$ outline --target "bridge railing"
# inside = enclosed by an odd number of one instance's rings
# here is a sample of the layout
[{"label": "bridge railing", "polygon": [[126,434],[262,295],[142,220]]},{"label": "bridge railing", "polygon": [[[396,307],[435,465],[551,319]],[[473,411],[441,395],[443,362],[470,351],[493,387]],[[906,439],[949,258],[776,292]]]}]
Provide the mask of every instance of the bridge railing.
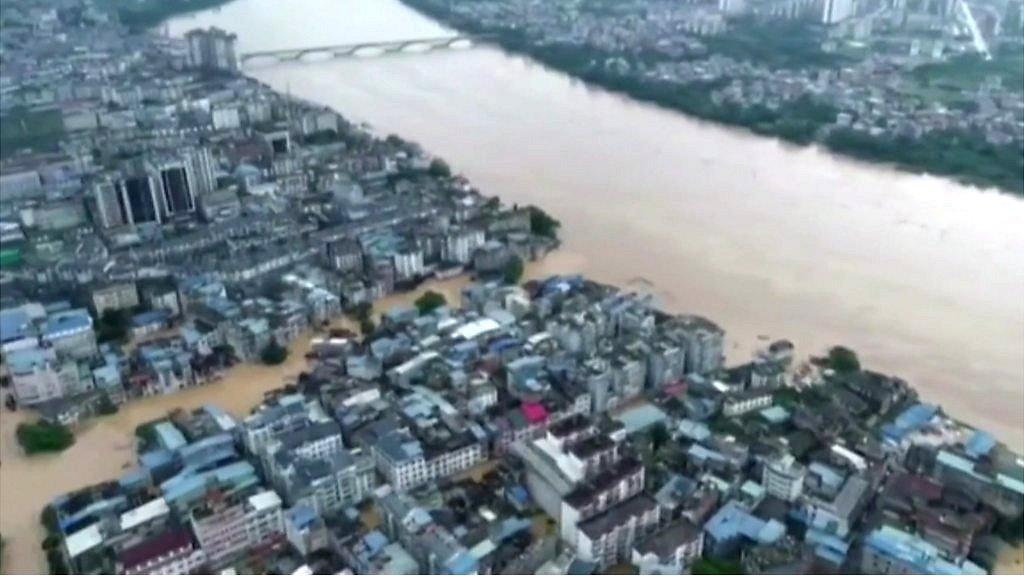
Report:
[{"label": "bridge railing", "polygon": [[371,49],[380,49],[387,53],[401,52],[410,47],[422,45],[432,48],[450,47],[455,43],[468,40],[473,41],[484,40],[486,36],[460,34],[451,36],[381,41],[342,44],[295,48],[258,51],[244,53],[239,56],[240,63],[263,59],[281,62],[300,60],[304,57],[315,54],[325,54],[333,58],[351,56],[361,51]]}]

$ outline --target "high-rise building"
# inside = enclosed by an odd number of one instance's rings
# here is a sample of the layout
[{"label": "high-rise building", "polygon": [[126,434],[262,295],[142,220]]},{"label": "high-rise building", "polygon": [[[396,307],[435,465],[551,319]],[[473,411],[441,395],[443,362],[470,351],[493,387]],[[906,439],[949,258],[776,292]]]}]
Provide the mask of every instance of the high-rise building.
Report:
[{"label": "high-rise building", "polygon": [[194,177],[187,163],[180,161],[173,161],[161,165],[159,170],[163,202],[163,213],[169,217],[195,212]]},{"label": "high-rise building", "polygon": [[266,490],[246,497],[235,494],[225,496],[219,493],[209,493],[203,503],[192,510],[189,519],[196,540],[205,553],[211,568],[220,569],[231,560],[243,554],[248,549],[283,539],[284,533],[282,502],[279,496],[273,490]]},{"label": "high-rise building", "polygon": [[796,461],[792,455],[788,454],[784,456],[765,463],[762,475],[762,483],[769,495],[791,503],[801,495],[806,474],[806,469]]},{"label": "high-rise building", "polygon": [[146,223],[162,223],[159,197],[162,195],[160,179],[147,171],[123,179],[118,185],[120,190],[119,205],[122,217],[125,223],[136,225]]},{"label": "high-rise building", "polygon": [[93,190],[96,203],[96,212],[94,216],[99,219],[99,223],[105,230],[127,224],[124,213],[121,207],[121,192],[119,187],[112,179],[105,179],[95,184]]},{"label": "high-rise building", "polygon": [[851,17],[855,14],[855,0],[823,0],[823,5],[822,22],[825,24],[835,24],[843,21]]},{"label": "high-rise building", "polygon": [[188,60],[190,67],[210,71],[232,72],[238,70],[238,63],[235,49],[236,35],[215,27],[204,30],[195,28],[186,34],[188,45]]},{"label": "high-rise building", "polygon": [[186,151],[185,156],[185,163],[192,176],[191,182],[193,197],[198,198],[208,195],[216,190],[216,177],[214,171],[214,163],[212,155],[208,147],[201,146]]}]

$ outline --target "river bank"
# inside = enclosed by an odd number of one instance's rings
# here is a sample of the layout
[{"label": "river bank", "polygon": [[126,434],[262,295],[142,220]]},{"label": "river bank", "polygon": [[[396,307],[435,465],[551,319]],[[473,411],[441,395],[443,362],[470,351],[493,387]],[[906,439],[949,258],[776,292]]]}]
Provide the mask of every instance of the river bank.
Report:
[{"label": "river bank", "polygon": [[[532,60],[485,45],[425,53],[361,56],[330,61],[287,63],[246,69],[244,73],[280,91],[336,109],[354,122],[369,124],[378,135],[398,134],[441,157],[483,192],[509,203],[540,206],[561,221],[559,256],[573,260],[571,270],[607,284],[629,287],[642,277],[668,312],[702,313],[727,330],[729,360],[739,361],[766,336],[791,339],[803,354],[816,354],[839,342],[857,350],[863,362],[877,371],[901,376],[958,420],[983,424],[1017,451],[1024,447],[1020,405],[1024,405],[1024,350],[1019,339],[1024,322],[1024,227],[1024,203],[1014,196],[980,191],[940,178],[913,175],[827,153],[814,147],[800,148],[692,118],[592,86]],[[218,26],[238,34],[239,53],[344,43],[376,42],[450,35],[454,31],[394,0],[295,0],[286,12],[273,0],[237,0],[220,9],[173,19],[165,28],[177,37],[195,27]],[[318,26],[327,17],[336,25]]]},{"label": "river bank", "polygon": [[[793,338],[801,352],[812,353],[839,341],[857,349],[868,366],[908,377],[927,401],[939,401],[965,421],[987,424],[1012,445],[1024,444],[1021,428],[1020,288],[1021,209],[1012,199],[961,188],[948,182],[873,169],[808,150],[783,150],[777,143],[733,134],[594,90],[521,59],[483,48],[478,50],[278,67],[253,74],[277,88],[335,107],[347,116],[414,139],[448,160],[480,188],[509,202],[537,203],[562,219],[567,244],[539,265],[546,272],[580,272],[609,283],[652,290],[669,310],[703,313],[726,327],[730,357],[739,358],[765,334]],[[214,24],[239,33],[248,50],[438,34],[437,24],[419,23],[394,31],[409,21],[386,10],[373,14],[336,12],[340,2],[282,4],[268,0],[247,4],[240,0],[215,13],[190,15],[169,26],[173,30]],[[117,475],[130,456],[122,446],[137,424],[162,415],[161,409],[135,411],[133,402],[119,414],[83,430],[79,443],[95,446],[93,461],[76,452],[75,465],[108,466],[109,476],[54,464],[19,478],[31,506],[14,503],[20,514],[10,519],[6,501],[0,519],[0,530],[12,543],[4,570],[39,572],[38,511],[58,492]],[[223,382],[165,398],[171,407],[187,396],[189,405],[234,398],[233,390],[245,391],[240,404],[257,403],[263,392],[281,386],[291,363],[302,357],[294,346],[287,364]],[[7,495],[10,444],[5,412],[0,483]],[[29,539],[7,529],[19,525],[35,531]],[[446,288],[422,286],[454,294],[461,279]],[[329,17],[336,26],[316,26]]]},{"label": "river bank", "polygon": [[139,0],[132,2],[125,2],[121,0],[102,0],[100,5],[116,13],[121,23],[131,31],[138,32],[157,26],[170,19],[179,16],[206,10],[215,9],[233,0]]},{"label": "river bank", "polygon": [[[270,392],[294,381],[307,366],[305,355],[312,350],[312,340],[334,327],[357,331],[357,323],[346,317],[340,317],[322,332],[308,331],[291,343],[287,360],[277,367],[243,363],[230,369],[216,382],[170,395],[133,400],[122,406],[117,414],[87,421],[75,427],[76,444],[60,454],[26,456],[17,444],[15,433],[18,424],[36,418],[31,411],[0,412],[0,493],[4,494],[0,519],[0,532],[5,538],[3,574],[45,573],[47,566],[40,544],[45,534],[39,521],[40,511],[57,495],[115,478],[134,465],[136,456],[134,431],[138,425],[163,417],[176,408],[191,410],[208,403],[216,404],[240,420]],[[426,282],[409,292],[390,295],[374,303],[373,317],[376,322],[392,306],[409,305],[428,290],[443,294],[450,305],[457,305],[463,287],[472,280],[467,274],[450,279]],[[555,253],[542,261],[527,263],[524,280],[536,279],[581,267],[580,256],[569,253]],[[995,574],[1020,573],[1024,555],[1024,547],[1007,548],[1000,557]],[[652,288],[643,278],[636,278],[626,287],[646,291]],[[738,343],[734,342],[730,354],[750,354],[751,348],[737,349]]]},{"label": "river bank", "polygon": [[452,12],[449,4],[431,0],[400,0],[408,7],[464,33],[487,36],[487,41],[497,44],[510,53],[523,54],[547,66],[599,87],[703,120],[773,138],[797,146],[817,145],[835,154],[896,168],[913,174],[932,174],[950,178],[960,183],[1024,196],[1024,159],[1012,145],[997,146],[989,143],[980,132],[954,129],[931,133],[915,139],[870,136],[847,128],[823,130],[835,121],[838,111],[829,104],[803,99],[783,104],[779,110],[772,111],[762,106],[742,107],[723,105],[712,100],[711,89],[720,85],[696,83],[685,84],[628,76],[594,64],[618,58],[622,55],[564,43],[538,43],[529,39],[523,29],[510,27],[493,28]]}]

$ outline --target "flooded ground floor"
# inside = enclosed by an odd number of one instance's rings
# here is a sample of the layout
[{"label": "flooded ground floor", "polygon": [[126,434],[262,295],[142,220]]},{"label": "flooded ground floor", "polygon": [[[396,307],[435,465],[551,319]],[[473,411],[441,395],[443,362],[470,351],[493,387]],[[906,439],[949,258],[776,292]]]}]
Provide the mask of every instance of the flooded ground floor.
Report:
[{"label": "flooded ground floor", "polygon": [[[271,391],[293,381],[306,366],[305,354],[311,350],[310,340],[317,334],[311,331],[292,342],[287,360],[279,366],[245,364],[234,367],[216,382],[170,395],[139,399],[122,406],[117,414],[82,423],[75,428],[76,444],[60,454],[26,457],[17,444],[15,433],[18,423],[34,420],[30,411],[0,412],[0,530],[5,542],[3,564],[4,573],[45,573],[47,566],[40,545],[44,535],[39,519],[40,512],[54,496],[117,477],[136,462],[134,430],[138,425],[162,417],[175,408],[190,410],[206,403],[216,404],[238,417],[243,417]],[[449,303],[456,305],[460,302],[460,291],[470,280],[466,275],[455,278],[425,283],[413,291],[389,296],[374,303],[375,317],[395,305],[410,304],[424,292],[431,290],[444,294]],[[557,251],[541,261],[528,264],[526,271],[527,279],[574,271],[581,268],[581,256],[568,251]],[[1023,550],[1007,551],[1001,566],[1001,573],[1021,573]],[[728,351],[731,360],[739,361],[749,356],[753,349],[733,340]],[[350,320],[341,317],[332,327],[355,328]],[[645,283],[638,279],[630,288],[644,292]]]},{"label": "flooded ground floor", "polygon": [[[90,485],[115,478],[134,465],[136,456],[134,431],[138,425],[162,417],[175,408],[190,410],[207,403],[216,404],[237,417],[243,417],[271,391],[293,381],[306,366],[305,354],[311,350],[310,340],[317,334],[311,331],[304,334],[290,345],[288,359],[279,366],[244,364],[233,367],[219,381],[170,395],[150,397],[134,400],[121,407],[117,414],[84,422],[75,427],[75,444],[60,454],[25,456],[17,444],[16,431],[18,424],[36,419],[32,411],[0,412],[0,532],[5,542],[2,566],[4,573],[46,573],[47,567],[40,545],[44,536],[39,520],[40,512],[55,496]],[[470,280],[467,275],[445,280],[427,282],[412,291],[389,296],[374,303],[375,317],[395,304],[410,304],[424,292],[431,290],[444,294],[449,303],[456,305],[460,302],[460,291]],[[556,253],[543,261],[530,264],[526,270],[529,277],[547,276],[572,263]],[[340,318],[331,326],[354,329],[356,325],[346,318]]]}]

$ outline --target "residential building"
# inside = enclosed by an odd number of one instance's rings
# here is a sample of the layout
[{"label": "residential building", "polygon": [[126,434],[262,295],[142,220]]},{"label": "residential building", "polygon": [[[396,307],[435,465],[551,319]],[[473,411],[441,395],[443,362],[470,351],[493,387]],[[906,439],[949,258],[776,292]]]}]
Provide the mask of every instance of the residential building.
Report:
[{"label": "residential building", "polygon": [[661,520],[660,508],[656,501],[646,495],[638,495],[580,523],[578,527],[578,537],[575,548],[580,559],[595,563],[602,568],[606,568],[614,564],[631,560],[636,543],[645,539],[655,532]]},{"label": "residential building", "polygon": [[869,533],[864,542],[861,555],[859,570],[867,574],[961,574],[984,575],[986,571],[974,563],[964,559],[952,560],[944,557],[936,547],[917,536],[890,526],[886,525]]},{"label": "residential building", "polygon": [[741,392],[727,395],[723,401],[722,406],[722,414],[727,417],[733,417],[757,410],[761,410],[771,406],[773,401],[773,396],[771,391],[762,389],[752,389]]},{"label": "residential building", "polygon": [[692,564],[702,557],[704,534],[702,530],[684,518],[673,523],[635,544],[632,554],[632,564],[638,567],[641,574],[681,574],[688,573]]},{"label": "residential building", "polygon": [[802,493],[804,479],[806,475],[806,468],[795,460],[792,455],[787,454],[779,458],[774,458],[764,464],[761,482],[768,494],[787,502],[794,502]]},{"label": "residential building", "polygon": [[191,528],[211,567],[217,569],[246,552],[263,546],[272,545],[284,537],[284,525],[281,499],[273,490],[265,490],[245,498],[234,496],[225,496],[215,493],[208,495],[205,501],[190,513]]},{"label": "residential building", "polygon": [[101,318],[107,310],[129,310],[139,306],[139,296],[134,282],[118,282],[95,288],[92,293],[92,304],[97,317]]},{"label": "residential building", "polygon": [[184,528],[171,528],[139,543],[128,547],[117,553],[117,574],[139,574],[162,575],[195,574],[201,573],[206,560],[203,550],[195,546],[190,532]]},{"label": "residential building", "polygon": [[59,362],[53,349],[29,348],[8,353],[6,363],[15,398],[20,405],[28,406],[63,396],[72,381],[77,381],[77,366],[73,363],[67,364]]},{"label": "residential building", "polygon": [[208,71],[223,72],[234,72],[238,70],[238,59],[235,51],[236,35],[215,27],[204,30],[200,29],[194,29],[185,34],[188,45],[188,62],[191,67]]},{"label": "residential building", "polygon": [[77,359],[93,358],[98,352],[92,319],[87,310],[79,308],[60,311],[49,315],[43,324],[41,337],[42,341],[51,346],[58,354]]}]

